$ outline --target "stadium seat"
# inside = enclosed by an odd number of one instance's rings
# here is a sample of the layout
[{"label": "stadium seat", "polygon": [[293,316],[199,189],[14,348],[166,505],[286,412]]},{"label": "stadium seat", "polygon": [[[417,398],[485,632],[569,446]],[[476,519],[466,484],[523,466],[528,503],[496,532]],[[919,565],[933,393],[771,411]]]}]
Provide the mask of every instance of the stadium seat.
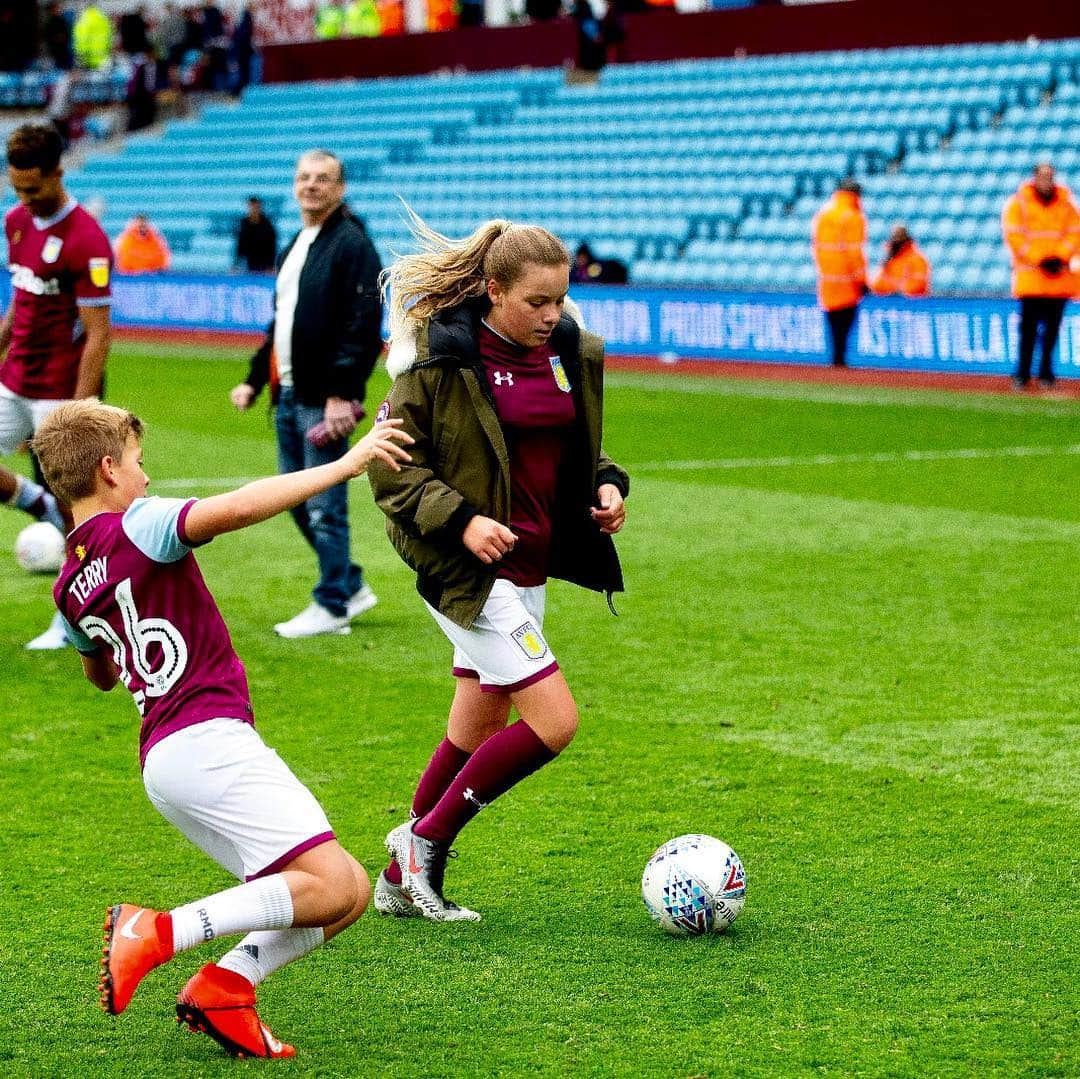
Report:
[{"label": "stadium seat", "polygon": [[[905,48],[609,66],[595,84],[567,86],[560,69],[254,86],[239,103],[208,105],[198,119],[171,121],[163,133],[134,135],[119,154],[94,154],[67,175],[77,198],[101,197],[107,206],[106,227],[114,234],[136,211],[148,213],[176,251],[176,269],[211,272],[228,267],[234,226],[248,194],[260,194],[285,237],[296,227],[298,214],[288,191],[295,157],[312,144],[330,145],[348,165],[351,205],[366,221],[384,257],[410,244],[401,198],[439,230],[462,235],[490,215],[540,221],[576,243],[586,239],[600,255],[625,259],[640,282],[806,290],[814,285],[808,240],[812,216],[838,178],[854,170],[864,184],[873,262],[890,225],[903,220],[932,258],[935,291],[1002,291],[1008,286],[1008,265],[1000,239],[1000,205],[1041,154],[1051,155],[1065,179],[1080,187],[1080,149],[1073,135],[1080,120],[1080,40],[1052,42]],[[48,77],[0,75],[0,106],[44,93]],[[90,80],[88,93],[113,101],[124,85],[113,75]]]}]

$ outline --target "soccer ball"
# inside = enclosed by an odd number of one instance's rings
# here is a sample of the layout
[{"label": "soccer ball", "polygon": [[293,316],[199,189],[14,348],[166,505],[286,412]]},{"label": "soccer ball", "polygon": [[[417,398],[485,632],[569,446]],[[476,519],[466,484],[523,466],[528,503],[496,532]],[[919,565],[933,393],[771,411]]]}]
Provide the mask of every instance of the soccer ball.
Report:
[{"label": "soccer ball", "polygon": [[43,520],[26,526],[17,537],[14,549],[15,558],[20,567],[29,573],[55,573],[62,567],[65,558],[66,548],[64,535],[53,525]]},{"label": "soccer ball", "polygon": [[708,835],[688,834],[671,840],[656,850],[645,867],[642,882],[642,897],[649,914],[669,933],[676,936],[699,935],[711,932],[722,933],[737,917],[745,902],[746,884],[745,870],[737,854],[725,843]]}]

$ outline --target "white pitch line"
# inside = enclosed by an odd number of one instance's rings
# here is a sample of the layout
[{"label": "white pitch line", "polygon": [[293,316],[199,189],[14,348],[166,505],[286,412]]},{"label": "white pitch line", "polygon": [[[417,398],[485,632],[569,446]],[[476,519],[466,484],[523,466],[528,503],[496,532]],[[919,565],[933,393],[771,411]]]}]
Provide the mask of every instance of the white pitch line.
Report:
[{"label": "white pitch line", "polygon": [[1062,446],[1025,446],[902,451],[853,454],[824,454],[754,458],[731,458],[646,462],[627,466],[629,472],[658,471],[726,470],[857,464],[891,464],[913,461],[959,460],[1014,457],[1020,458],[1080,454],[1080,444]]},{"label": "white pitch line", "polygon": [[[881,452],[857,454],[820,454],[801,456],[788,455],[779,457],[700,459],[644,462],[626,466],[630,472],[718,470],[820,466],[869,463],[892,464],[908,461],[924,461],[1038,457],[1061,455],[1080,455],[1080,443],[1062,446],[1024,446]],[[174,478],[152,481],[151,492],[162,490],[216,489],[234,488],[261,478],[260,476]]]},{"label": "white pitch line", "polygon": [[615,368],[604,375],[607,390],[629,389],[668,393],[785,401],[831,405],[922,408],[1045,417],[1075,417],[1080,411],[1077,401],[1058,398],[1017,398],[963,390],[953,391],[931,389],[870,387],[857,385],[834,385],[764,380],[758,381],[731,378],[656,374],[639,374]]}]

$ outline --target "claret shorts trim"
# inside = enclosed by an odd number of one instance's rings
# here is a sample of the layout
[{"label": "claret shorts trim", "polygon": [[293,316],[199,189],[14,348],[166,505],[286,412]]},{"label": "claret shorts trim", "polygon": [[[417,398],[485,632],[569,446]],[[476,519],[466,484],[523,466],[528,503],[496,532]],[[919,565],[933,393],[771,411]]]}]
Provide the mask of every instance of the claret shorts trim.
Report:
[{"label": "claret shorts trim", "polygon": [[471,628],[465,629],[448,619],[428,603],[428,609],[453,646],[453,674],[457,677],[478,678],[482,692],[503,693],[517,691],[548,677],[560,668],[542,632],[546,599],[546,586],[521,587],[503,579],[497,579],[480,615]]}]

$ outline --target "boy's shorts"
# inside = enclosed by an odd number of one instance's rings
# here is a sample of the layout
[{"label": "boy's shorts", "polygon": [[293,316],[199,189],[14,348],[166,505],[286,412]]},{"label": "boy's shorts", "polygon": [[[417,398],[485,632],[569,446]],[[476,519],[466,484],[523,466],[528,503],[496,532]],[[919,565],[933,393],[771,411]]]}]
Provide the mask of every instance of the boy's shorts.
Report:
[{"label": "boy's shorts", "polygon": [[203,851],[238,878],[245,881],[277,872],[298,855],[335,837],[325,813],[313,795],[248,723],[233,719],[215,719],[178,730],[150,748],[143,769],[144,788],[156,809]]}]

